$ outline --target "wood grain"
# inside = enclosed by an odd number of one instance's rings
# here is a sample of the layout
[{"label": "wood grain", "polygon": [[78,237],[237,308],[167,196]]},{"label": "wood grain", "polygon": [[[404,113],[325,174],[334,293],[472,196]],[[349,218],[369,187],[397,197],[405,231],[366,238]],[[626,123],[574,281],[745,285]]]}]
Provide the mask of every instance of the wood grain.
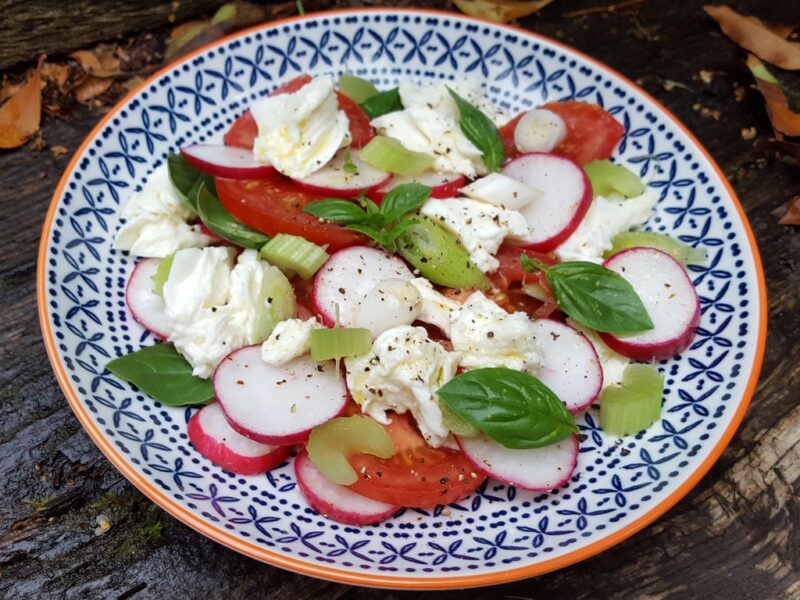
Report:
[{"label": "wood grain", "polygon": [[[601,4],[597,1],[559,0],[521,25],[577,47],[634,79],[677,115],[698,136],[731,179],[744,204],[762,251],[769,289],[770,335],[761,383],[741,430],[713,469],[687,497],[652,526],[609,551],[559,572],[491,589],[439,593],[438,599],[631,598],[763,599],[800,597],[800,374],[796,363],[800,344],[800,273],[795,266],[800,255],[800,230],[778,226],[769,211],[800,191],[800,167],[794,163],[758,157],[740,130],[755,126],[761,138],[771,131],[758,95],[751,91],[742,102],[735,101],[733,88],[751,84],[738,52],[703,14],[701,1],[645,0],[633,12],[601,13],[578,19],[563,19],[561,13]],[[35,259],[40,227],[50,196],[69,158],[26,149],[0,154],[0,220],[5,235],[0,238],[0,483],[0,597],[17,598],[276,598],[406,598],[412,593],[367,590],[306,578],[260,564],[222,548],[172,519],[132,488],[101,455],[73,417],[54,380],[42,346],[35,311]],[[100,116],[84,108],[68,121],[46,121],[42,132],[49,145],[63,145],[73,151]],[[111,531],[99,538],[92,533],[99,513],[112,519]],[[794,0],[774,1],[769,8],[777,15],[790,13]],[[701,69],[715,73],[708,85],[696,76]],[[702,114],[702,107],[720,111],[719,121]],[[686,87],[663,88],[667,79]],[[0,10],[15,3],[0,2]]]}]

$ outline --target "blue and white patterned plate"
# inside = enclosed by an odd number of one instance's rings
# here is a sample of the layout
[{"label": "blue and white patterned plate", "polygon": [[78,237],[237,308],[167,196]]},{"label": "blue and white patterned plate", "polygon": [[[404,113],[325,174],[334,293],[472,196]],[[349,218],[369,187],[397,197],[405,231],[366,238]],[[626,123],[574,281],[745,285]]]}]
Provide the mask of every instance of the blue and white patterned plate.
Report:
[{"label": "blue and white patterned plate", "polygon": [[[766,306],[763,277],[753,238],[739,203],[711,158],[676,120],[640,89],[599,63],[557,43],[523,31],[450,14],[414,11],[359,10],[319,14],[263,25],[209,46],[155,75],[118,106],[97,126],[73,159],[54,196],[43,231],[38,268],[39,310],[45,340],[58,380],[80,421],[111,461],[148,496],[179,519],[225,545],[264,561],[313,576],[373,586],[435,588],[485,585],[531,576],[567,565],[611,546],[653,521],[695,485],[731,439],[754,390],[764,346]],[[224,471],[200,456],[187,441],[186,424],[192,410],[164,408],[109,374],[103,367],[109,359],[154,342],[125,309],[124,288],[135,261],[111,247],[120,205],[173,150],[193,142],[216,141],[253,100],[300,73],[338,73],[346,69],[385,88],[401,79],[452,80],[467,76],[483,78],[489,96],[511,113],[551,100],[579,99],[606,107],[626,128],[615,158],[648,180],[661,199],[649,226],[709,252],[708,264],[688,267],[702,302],[702,321],[694,344],[678,359],[661,364],[666,377],[664,418],[642,435],[620,441],[603,435],[594,409],[578,419],[583,440],[578,468],[568,487],[547,494],[534,494],[489,481],[471,498],[430,511],[410,510],[385,523],[359,529],[325,520],[309,508],[297,489],[290,463],[262,476],[243,477]]]}]

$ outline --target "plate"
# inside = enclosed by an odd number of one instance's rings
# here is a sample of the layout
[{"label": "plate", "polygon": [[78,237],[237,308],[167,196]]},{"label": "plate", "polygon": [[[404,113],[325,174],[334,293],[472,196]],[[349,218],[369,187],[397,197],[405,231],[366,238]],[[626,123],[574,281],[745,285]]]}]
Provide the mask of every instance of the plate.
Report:
[{"label": "plate", "polygon": [[[95,128],[73,158],[54,195],[43,229],[38,266],[39,313],[45,342],[56,376],[77,417],[103,452],[131,482],[169,513],[212,539],[256,559],[308,575],[368,586],[435,589],[488,585],[533,576],[574,563],[620,542],[664,513],[699,481],[725,448],[741,420],[755,388],[765,343],[765,287],[758,251],[741,205],[711,157],[679,122],[646,93],[614,71],[575,50],[523,30],[444,13],[426,11],[352,10],[318,14],[265,24],[209,45],[154,75],[118,105]],[[511,113],[552,100],[575,99],[601,104],[623,124],[626,132],[614,157],[644,178],[660,198],[648,227],[709,251],[708,264],[688,267],[702,304],[702,320],[694,344],[680,358],[660,364],[666,378],[664,418],[643,434],[617,441],[599,431],[597,411],[591,410],[578,420],[582,441],[578,470],[566,487],[548,494],[533,494],[490,481],[472,496],[456,504],[429,511],[409,510],[383,524],[358,529],[331,522],[313,512],[299,494],[290,463],[262,476],[242,477],[222,470],[196,453],[184,433],[192,409],[165,408],[113,377],[103,367],[109,359],[155,342],[126,311],[123,291],[134,261],[111,247],[120,205],[174,149],[195,142],[216,141],[253,100],[300,73],[338,73],[345,68],[386,88],[407,77],[441,82],[479,76],[494,101]]]}]

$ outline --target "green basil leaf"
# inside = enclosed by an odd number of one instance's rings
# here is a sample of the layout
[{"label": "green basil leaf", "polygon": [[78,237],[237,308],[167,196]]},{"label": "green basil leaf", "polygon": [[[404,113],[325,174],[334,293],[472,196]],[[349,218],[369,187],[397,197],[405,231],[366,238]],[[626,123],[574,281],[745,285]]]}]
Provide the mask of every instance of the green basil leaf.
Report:
[{"label": "green basil leaf", "polygon": [[388,113],[399,111],[404,109],[400,96],[398,87],[381,93],[371,97],[360,104],[361,109],[365,112],[370,119],[374,119]]},{"label": "green basil leaf", "polygon": [[390,244],[394,244],[398,237],[404,233],[411,227],[419,223],[419,221],[414,219],[405,219],[396,223],[387,234],[387,240]]},{"label": "green basil leaf", "polygon": [[177,153],[171,153],[168,157],[167,161],[170,180],[181,198],[188,203],[191,208],[196,211],[196,206],[190,193],[196,182],[203,174],[185,160],[181,154]]},{"label": "green basil leaf", "polygon": [[382,229],[376,228],[366,224],[353,224],[346,226],[346,229],[362,233],[374,240],[379,244],[387,248],[388,248],[392,245],[388,238],[387,234]]},{"label": "green basil leaf", "polygon": [[505,151],[502,139],[496,126],[485,114],[456,93],[452,89],[448,88],[450,94],[459,109],[461,130],[464,134],[482,153],[484,162],[489,171],[498,171],[505,160]]},{"label": "green basil leaf", "polygon": [[220,237],[245,248],[260,249],[269,241],[269,237],[251,228],[230,215],[213,192],[202,182],[197,193],[197,208],[199,216],[208,229]]},{"label": "green basil leaf", "polygon": [[344,164],[342,168],[343,172],[349,174],[358,174],[358,168],[352,160],[349,147],[348,147],[344,155]]},{"label": "green basil leaf", "polygon": [[538,379],[526,373],[506,368],[485,368],[465,372],[455,377],[435,393],[460,417],[505,447],[519,449],[543,447],[560,441],[577,431],[574,419],[556,395]]},{"label": "green basil leaf", "polygon": [[107,369],[122,379],[131,383],[160,403],[166,406],[179,406],[208,403],[215,398],[212,382],[192,375],[192,367],[177,351],[172,344],[159,343],[112,360],[106,365]]},{"label": "green basil leaf", "polygon": [[652,329],[653,324],[641,300],[631,285],[622,276],[600,265],[588,262],[577,261],[562,263],[550,266],[545,269],[546,276],[560,309],[569,316],[584,325],[597,331],[613,333],[634,333]]},{"label": "green basil leaf", "polygon": [[428,198],[432,191],[431,187],[416,183],[405,183],[392,188],[385,196],[380,206],[380,210],[386,222],[394,221],[422,205]]},{"label": "green basil leaf", "polygon": [[345,200],[329,198],[312,202],[306,205],[303,210],[307,213],[315,216],[335,223],[344,225],[365,222],[368,214],[353,202]]}]

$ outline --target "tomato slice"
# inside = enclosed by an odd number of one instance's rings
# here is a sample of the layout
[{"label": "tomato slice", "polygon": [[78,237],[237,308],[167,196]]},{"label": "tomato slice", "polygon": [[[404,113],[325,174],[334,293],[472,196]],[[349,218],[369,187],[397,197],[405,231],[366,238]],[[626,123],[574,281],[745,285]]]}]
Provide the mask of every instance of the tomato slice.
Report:
[{"label": "tomato slice", "polygon": [[[549,316],[558,308],[548,282],[543,272],[537,272],[533,274],[524,272],[520,258],[522,254],[540,261],[546,264],[554,264],[558,261],[550,255],[518,247],[503,245],[497,252],[496,257],[500,263],[496,272],[490,275],[493,286],[500,292],[491,297],[497,304],[509,312],[523,311],[535,318],[541,318]],[[524,280],[541,285],[547,294],[547,298],[545,302],[531,297],[523,292],[520,285]]]},{"label": "tomato slice", "polygon": [[376,500],[407,507],[426,508],[458,501],[475,491],[485,479],[485,475],[474,468],[460,451],[429,447],[417,429],[410,414],[399,415],[391,413],[392,423],[385,428],[397,447],[397,452],[389,459],[382,459],[366,454],[359,454],[349,458],[360,479],[349,487],[357,493]]},{"label": "tomato slice", "polygon": [[495,255],[500,264],[497,270],[493,276],[495,284],[502,283],[497,286],[503,289],[507,289],[509,285],[521,282],[526,274],[521,262],[520,258],[523,254],[548,265],[559,262],[551,255],[515,246],[507,245],[502,245]]},{"label": "tomato slice", "polygon": [[499,128],[499,132],[504,146],[506,157],[508,159],[512,159],[516,157],[520,154],[516,146],[514,138],[514,132],[519,121],[525,113],[521,113]]},{"label": "tomato slice", "polygon": [[567,133],[564,140],[554,149],[554,153],[570,158],[580,165],[585,165],[593,160],[610,158],[613,151],[624,135],[624,128],[613,116],[596,104],[590,104],[573,100],[546,104],[542,107],[558,114],[565,121]]},{"label": "tomato slice", "polygon": [[280,176],[253,181],[241,181],[215,178],[216,189],[223,206],[231,215],[253,228],[270,236],[282,233],[297,235],[319,245],[327,245],[330,252],[349,246],[366,243],[366,238],[362,235],[330,223],[320,223],[318,218],[302,211],[303,207],[312,201],[319,200],[321,196],[298,188],[290,179]]},{"label": "tomato slice", "polygon": [[370,124],[370,119],[357,103],[349,97],[337,92],[337,96],[339,108],[347,115],[349,122],[349,130],[352,141],[351,144],[353,148],[361,148],[376,136],[373,128]]}]

